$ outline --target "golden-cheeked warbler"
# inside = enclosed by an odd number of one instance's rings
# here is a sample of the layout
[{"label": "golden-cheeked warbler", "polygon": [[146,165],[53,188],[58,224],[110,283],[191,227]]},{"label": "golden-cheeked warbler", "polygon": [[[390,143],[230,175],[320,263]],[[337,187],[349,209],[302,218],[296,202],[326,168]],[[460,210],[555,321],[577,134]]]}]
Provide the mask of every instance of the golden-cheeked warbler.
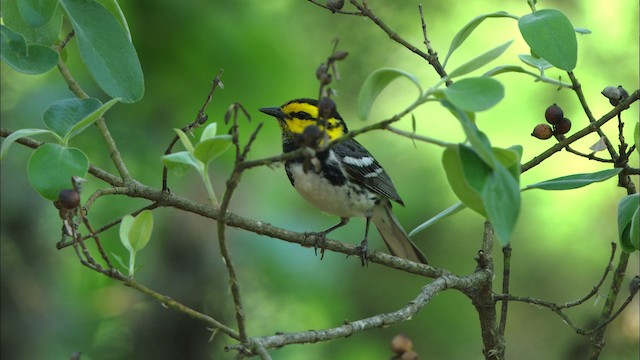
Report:
[{"label": "golden-cheeked warbler", "polygon": [[[427,258],[408,237],[392,212],[391,200],[404,205],[389,176],[379,163],[363,146],[353,139],[348,139],[327,148],[321,148],[315,155],[316,166],[308,166],[302,156],[285,162],[286,172],[293,186],[305,199],[323,211],[340,217],[340,222],[326,230],[315,234],[323,238],[330,232],[345,225],[351,217],[366,217],[365,237],[357,249],[364,265],[367,261],[369,225],[372,220],[381,235],[391,254],[416,262],[427,264]],[[276,118],[281,128],[283,149],[285,153],[297,150],[305,143],[300,138],[311,129],[318,130],[330,142],[348,133],[346,124],[333,105],[324,117],[319,117],[318,100],[302,98],[289,101],[278,107],[261,108],[260,111]]]}]

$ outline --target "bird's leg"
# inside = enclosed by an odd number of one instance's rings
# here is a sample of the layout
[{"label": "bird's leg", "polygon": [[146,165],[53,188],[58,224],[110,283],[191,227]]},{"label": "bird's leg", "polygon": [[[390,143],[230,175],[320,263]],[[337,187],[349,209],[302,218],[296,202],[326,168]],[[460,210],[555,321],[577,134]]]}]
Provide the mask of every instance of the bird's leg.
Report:
[{"label": "bird's leg", "polygon": [[305,236],[315,236],[316,240],[314,244],[314,251],[317,257],[317,249],[320,248],[321,254],[321,261],[323,258],[325,249],[326,239],[326,235],[335,230],[347,224],[350,219],[346,217],[341,217],[339,223],[323,231],[319,232],[309,232],[305,233]]},{"label": "bird's leg", "polygon": [[364,239],[359,246],[355,247],[354,254],[360,256],[361,258],[363,268],[366,264],[368,267],[368,236],[371,218],[372,217],[368,216],[367,215],[366,220],[365,235]]}]

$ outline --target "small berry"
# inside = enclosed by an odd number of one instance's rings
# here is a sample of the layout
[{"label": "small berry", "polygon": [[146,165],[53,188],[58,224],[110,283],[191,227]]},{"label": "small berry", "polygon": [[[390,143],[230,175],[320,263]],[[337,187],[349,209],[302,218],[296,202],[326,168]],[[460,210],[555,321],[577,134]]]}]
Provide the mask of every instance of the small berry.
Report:
[{"label": "small berry", "polygon": [[600,93],[604,96],[609,99],[610,104],[614,106],[615,106],[619,103],[621,96],[620,87],[608,86]]},{"label": "small berry", "polygon": [[553,131],[550,125],[546,124],[538,124],[534,129],[531,135],[539,139],[544,140],[551,138],[553,134]]},{"label": "small berry", "polygon": [[413,346],[412,342],[407,336],[402,334],[398,334],[392,339],[391,344],[391,348],[393,352],[398,354],[402,354],[406,352],[411,351]]},{"label": "small berry", "polygon": [[58,209],[64,208],[65,209],[74,209],[80,205],[80,195],[78,191],[74,190],[67,189],[59,192],[58,199],[54,204]]},{"label": "small berry", "polygon": [[335,12],[335,11],[340,10],[343,8],[344,4],[344,0],[327,0],[327,2],[326,3],[328,8]]},{"label": "small berry", "polygon": [[321,119],[326,119],[324,120],[331,118],[332,116],[336,111],[336,107],[335,102],[330,98],[325,96],[320,99],[320,100],[318,104],[318,117]]},{"label": "small berry", "polygon": [[316,70],[316,77],[319,81],[320,80],[326,75],[328,71],[328,67],[325,63],[321,63]]},{"label": "small berry", "polygon": [[565,118],[564,118],[556,125],[555,126],[555,132],[558,134],[564,134],[568,133],[571,128],[571,123],[569,119]]},{"label": "small berry", "polygon": [[562,109],[556,104],[554,102],[554,104],[548,107],[545,112],[545,118],[548,123],[553,125],[557,125],[564,118],[564,114]]}]

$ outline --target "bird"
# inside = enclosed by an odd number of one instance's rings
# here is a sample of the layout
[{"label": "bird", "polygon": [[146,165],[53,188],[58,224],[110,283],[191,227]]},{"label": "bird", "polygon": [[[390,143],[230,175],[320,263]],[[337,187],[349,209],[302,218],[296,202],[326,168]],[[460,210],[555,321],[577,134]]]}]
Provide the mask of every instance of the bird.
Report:
[{"label": "bird", "polygon": [[259,111],[276,118],[281,128],[283,153],[288,153],[310,144],[318,150],[311,160],[303,155],[285,161],[285,169],[290,182],[300,195],[321,211],[340,217],[339,223],[323,231],[315,233],[324,241],[327,234],[345,225],[354,217],[364,217],[366,221],[364,240],[355,248],[362,261],[362,265],[368,264],[368,239],[370,223],[373,222],[391,254],[418,263],[427,264],[427,258],[419,248],[411,241],[392,211],[392,201],[405,206],[388,174],[368,150],[354,139],[350,138],[327,146],[330,142],[343,136],[348,133],[347,125],[338,112],[333,100],[325,97],[319,100],[308,98],[300,98],[289,101],[280,106],[259,108]]}]

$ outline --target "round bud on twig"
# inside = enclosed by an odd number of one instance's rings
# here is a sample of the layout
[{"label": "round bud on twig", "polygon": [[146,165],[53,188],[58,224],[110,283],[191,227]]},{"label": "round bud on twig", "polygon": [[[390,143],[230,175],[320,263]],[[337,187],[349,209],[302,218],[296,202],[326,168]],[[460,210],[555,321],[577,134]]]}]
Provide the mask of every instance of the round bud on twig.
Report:
[{"label": "round bud on twig", "polygon": [[614,106],[615,106],[619,103],[620,97],[621,96],[619,88],[612,86],[608,86],[600,93],[604,96],[609,99],[610,104]]},{"label": "round bud on twig", "polygon": [[557,125],[564,117],[564,115],[563,111],[558,105],[554,103],[554,104],[548,107],[545,112],[545,118],[548,123],[553,125]]},{"label": "round bud on twig", "polygon": [[407,336],[402,334],[398,334],[392,339],[391,344],[391,348],[394,353],[398,354],[402,354],[411,351],[413,346],[412,342]]},{"label": "round bud on twig", "polygon": [[58,200],[53,203],[59,209],[74,209],[80,205],[80,195],[78,191],[69,189],[64,190],[60,191],[58,196]]},{"label": "round bud on twig", "polygon": [[534,129],[531,135],[539,139],[544,140],[551,138],[553,134],[553,131],[550,125],[546,124],[538,124]]},{"label": "round bud on twig", "polygon": [[318,104],[318,115],[320,119],[328,119],[332,117],[332,114],[336,112],[336,107],[335,102],[330,98],[325,96],[320,99],[320,100]]},{"label": "round bud on twig", "polygon": [[568,133],[571,128],[571,123],[569,119],[565,118],[564,118],[556,125],[555,126],[555,132],[558,134],[564,134]]},{"label": "round bud on twig", "polygon": [[335,12],[335,11],[340,10],[343,8],[344,4],[344,0],[327,0],[326,5],[328,8]]}]

